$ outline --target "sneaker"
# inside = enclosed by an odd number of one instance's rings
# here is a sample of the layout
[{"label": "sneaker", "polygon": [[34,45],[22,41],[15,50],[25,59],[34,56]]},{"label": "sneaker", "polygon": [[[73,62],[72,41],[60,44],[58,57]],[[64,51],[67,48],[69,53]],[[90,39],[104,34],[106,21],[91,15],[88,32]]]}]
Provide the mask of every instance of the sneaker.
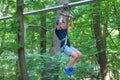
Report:
[{"label": "sneaker", "polygon": [[71,74],[75,74],[75,72],[72,66],[71,68],[70,66],[69,70]]},{"label": "sneaker", "polygon": [[69,68],[65,68],[64,70],[65,74],[69,77],[71,77],[71,76]]}]

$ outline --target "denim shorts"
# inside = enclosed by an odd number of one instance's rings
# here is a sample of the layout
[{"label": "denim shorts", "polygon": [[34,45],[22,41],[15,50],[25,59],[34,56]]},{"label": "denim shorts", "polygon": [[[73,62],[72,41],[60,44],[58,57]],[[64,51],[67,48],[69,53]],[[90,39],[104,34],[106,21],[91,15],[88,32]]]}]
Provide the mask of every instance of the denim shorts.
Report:
[{"label": "denim shorts", "polygon": [[64,45],[61,49],[61,51],[70,56],[73,52],[79,52],[77,49],[72,46]]}]

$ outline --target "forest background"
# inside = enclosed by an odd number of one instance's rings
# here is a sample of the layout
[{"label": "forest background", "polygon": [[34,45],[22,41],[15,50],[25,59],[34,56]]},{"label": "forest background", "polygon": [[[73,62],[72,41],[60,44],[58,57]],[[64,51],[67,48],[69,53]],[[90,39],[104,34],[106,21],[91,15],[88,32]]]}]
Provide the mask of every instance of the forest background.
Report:
[{"label": "forest background", "polygon": [[[70,2],[76,2],[81,0],[70,0],[72,1],[66,0],[24,0],[24,5],[17,2],[22,2],[23,0],[0,0],[0,18],[11,15],[15,17],[11,19],[1,20],[0,21],[0,80],[56,80],[66,80],[63,70],[66,64],[70,58],[64,54],[60,52],[59,47],[56,45],[59,45],[59,41],[54,34],[56,16],[57,16],[59,12],[55,11],[46,12],[46,13],[37,14],[26,16],[21,16],[22,9],[24,8],[24,12],[27,12],[51,7],[56,6],[69,1]],[[75,68],[74,66],[76,72],[75,76],[75,80],[85,80],[89,79],[94,80],[120,80],[120,45],[120,0],[104,0],[104,1],[73,7],[71,9],[74,13],[77,18],[74,22],[74,29],[68,33],[71,41],[71,44],[81,51],[83,55],[81,59],[76,65]]]}]

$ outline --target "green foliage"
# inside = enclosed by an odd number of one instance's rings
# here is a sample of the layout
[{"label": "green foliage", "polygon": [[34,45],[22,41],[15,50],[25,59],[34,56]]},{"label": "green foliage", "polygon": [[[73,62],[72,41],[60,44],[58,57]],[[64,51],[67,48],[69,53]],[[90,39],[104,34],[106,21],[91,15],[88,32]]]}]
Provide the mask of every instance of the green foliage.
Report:
[{"label": "green foliage", "polygon": [[[57,75],[59,75],[60,80],[63,80],[67,77],[64,74],[63,70],[65,67],[67,61],[68,63],[69,57],[64,54],[60,54],[59,56],[50,56],[49,54],[45,53],[43,54],[45,55],[40,55],[36,53],[30,53],[26,55],[27,68],[29,73],[29,76],[31,80],[38,80],[42,77],[46,77],[51,76],[51,78]],[[17,68],[16,68],[18,57],[13,53],[7,52],[5,53],[3,54],[5,55],[1,55],[0,58],[1,61],[0,62],[2,66],[0,66],[0,73],[3,75],[0,75],[1,80],[2,79],[9,80],[16,80],[17,78],[16,74],[17,70]],[[80,62],[75,66],[77,67],[74,67],[76,72],[76,76],[75,74],[76,79],[80,79],[79,78],[80,75],[82,79],[83,78],[87,76],[93,75],[97,75],[96,74],[94,71],[94,67],[97,65],[89,64],[89,65],[84,62],[80,61],[82,62]],[[45,71],[47,74],[48,75],[41,76],[42,73],[40,73]],[[51,70],[56,70],[54,73],[51,73]],[[61,67],[60,68],[58,71],[57,68],[57,67]],[[11,54],[6,54],[9,53]]]},{"label": "green foliage", "polygon": [[16,66],[15,66],[18,59],[16,55],[13,53],[7,51],[3,53],[5,54],[3,55],[1,55],[0,58],[0,62],[1,66],[0,67],[0,75],[1,73],[0,78],[0,79],[11,80],[16,80],[17,78],[16,74],[17,68]]},{"label": "green foliage", "polygon": [[[63,70],[67,63],[69,59],[69,57],[63,54],[59,54],[62,56],[50,56],[49,53],[48,54],[51,45],[52,37],[54,29],[56,16],[56,11],[52,11],[47,13],[34,15],[26,16],[24,17],[25,27],[26,29],[25,44],[18,45],[16,42],[16,36],[18,32],[17,25],[19,24],[15,21],[19,17],[15,17],[16,19],[12,19],[4,21],[0,21],[0,52],[3,51],[0,55],[0,79],[9,80],[17,80],[18,78],[18,73],[17,75],[18,70],[17,65],[18,58],[16,54],[16,50],[21,46],[25,46],[26,50],[26,55],[27,69],[31,80],[41,80],[41,78],[46,77],[44,78],[51,76],[51,80],[54,76],[59,75],[59,80],[65,80],[65,76],[64,75]],[[95,42],[93,30],[93,10],[96,8],[93,8],[92,4],[88,5],[78,6],[71,9],[77,14],[78,20],[74,21],[74,29],[69,33],[70,41],[71,39],[71,44],[77,48],[82,52],[83,56],[80,62],[77,63],[75,67],[74,67],[76,72],[75,77],[77,80],[84,79],[88,77],[92,79],[97,79],[94,77],[97,77],[100,69],[99,68],[95,54],[97,54],[96,44]],[[120,50],[119,52],[120,44],[119,46],[120,40],[120,30],[119,32],[120,24],[120,6],[119,8],[120,1],[118,0],[108,0],[110,1],[106,1],[100,2],[100,8],[99,6],[101,18],[101,20],[100,20],[102,31],[105,27],[105,21],[107,21],[107,30],[106,43],[107,49],[106,49],[108,64],[108,69],[111,74],[112,79],[117,80],[119,76],[120,64]],[[24,11],[31,11],[45,8],[57,5],[55,0],[25,0],[25,6]],[[11,15],[16,16],[16,0],[1,0],[0,3],[0,16],[4,15],[5,14],[1,12],[5,11],[6,6],[9,5],[8,11],[5,15]],[[40,49],[41,51],[40,45],[40,41],[44,40],[40,37],[40,30],[42,29],[41,24],[42,18],[40,17],[44,15],[46,15],[46,28],[47,32],[46,37],[45,36],[47,42],[46,43],[47,49],[46,47],[47,52],[45,53],[39,53]],[[41,73],[46,72],[46,76]],[[73,2],[78,1],[80,0],[73,0]],[[54,73],[51,73],[53,69]]]}]

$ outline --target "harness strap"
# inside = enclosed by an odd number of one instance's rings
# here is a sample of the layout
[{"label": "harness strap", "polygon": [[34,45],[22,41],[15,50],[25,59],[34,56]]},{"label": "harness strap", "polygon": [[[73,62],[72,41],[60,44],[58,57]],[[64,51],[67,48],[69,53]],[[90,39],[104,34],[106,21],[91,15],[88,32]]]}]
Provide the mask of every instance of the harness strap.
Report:
[{"label": "harness strap", "polygon": [[64,50],[66,46],[67,45],[63,45],[62,49],[61,47],[61,52],[64,52]]},{"label": "harness strap", "polygon": [[66,37],[61,40],[61,41],[65,41],[64,45],[68,44],[67,43],[68,37],[66,35]]},{"label": "harness strap", "polygon": [[62,41],[64,41],[68,39],[67,37],[66,37],[61,40]]}]

